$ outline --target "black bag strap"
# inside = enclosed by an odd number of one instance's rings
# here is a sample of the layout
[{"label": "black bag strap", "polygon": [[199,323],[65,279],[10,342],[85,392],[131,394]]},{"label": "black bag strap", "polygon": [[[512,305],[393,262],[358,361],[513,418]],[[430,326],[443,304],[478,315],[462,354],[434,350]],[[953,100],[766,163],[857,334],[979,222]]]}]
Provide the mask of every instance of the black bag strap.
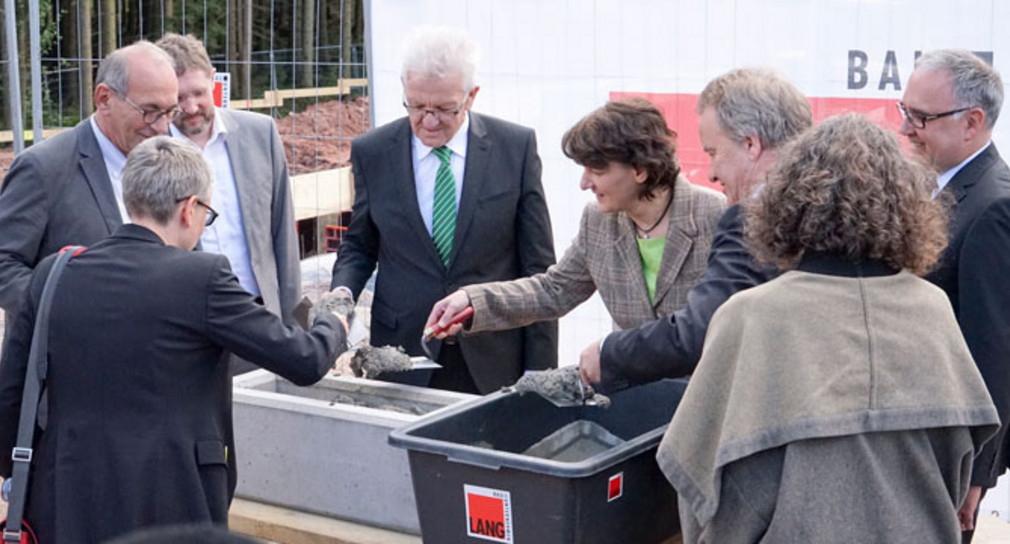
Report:
[{"label": "black bag strap", "polygon": [[37,310],[25,378],[16,444],[12,452],[12,467],[11,484],[6,523],[3,530],[3,541],[7,543],[20,543],[22,534],[22,520],[28,486],[29,472],[33,455],[33,439],[40,396],[47,372],[49,313],[56,285],[68,261],[85,249],[81,246],[69,246],[62,249],[55,261],[48,275]]}]

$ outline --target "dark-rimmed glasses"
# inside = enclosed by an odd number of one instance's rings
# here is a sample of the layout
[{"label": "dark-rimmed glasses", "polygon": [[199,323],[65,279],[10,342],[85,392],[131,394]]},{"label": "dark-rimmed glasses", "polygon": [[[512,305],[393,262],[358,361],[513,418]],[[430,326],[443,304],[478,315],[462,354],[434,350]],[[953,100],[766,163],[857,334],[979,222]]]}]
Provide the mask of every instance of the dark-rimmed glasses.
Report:
[{"label": "dark-rimmed glasses", "polygon": [[[205,226],[211,226],[219,216],[219,213],[210,206],[199,199],[197,199],[195,204],[202,206],[207,210],[205,222]],[[176,203],[182,202],[186,200],[191,197],[182,197],[184,198],[176,199]]]},{"label": "dark-rimmed glasses", "polygon": [[896,105],[904,120],[908,122],[912,127],[920,130],[925,128],[927,122],[960,113],[973,108],[970,106],[952,110],[936,114],[927,114],[908,109],[903,102],[898,102]]},{"label": "dark-rimmed glasses", "polygon": [[169,122],[173,122],[178,118],[181,113],[181,109],[177,106],[165,110],[149,109],[144,108],[136,104],[123,94],[117,92],[116,95],[141,114],[143,120],[146,124],[151,125],[157,122],[163,117],[167,117]]}]

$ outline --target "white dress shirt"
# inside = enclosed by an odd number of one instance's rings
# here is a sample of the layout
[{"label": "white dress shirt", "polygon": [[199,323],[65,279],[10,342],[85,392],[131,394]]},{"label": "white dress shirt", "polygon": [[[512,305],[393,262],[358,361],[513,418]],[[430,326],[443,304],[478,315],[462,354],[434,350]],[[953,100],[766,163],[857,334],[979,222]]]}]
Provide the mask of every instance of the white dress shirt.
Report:
[{"label": "white dress shirt", "polygon": [[[435,183],[437,172],[441,162],[437,156],[432,153],[432,148],[424,145],[416,135],[412,135],[412,158],[416,193],[421,214],[429,235],[432,235],[432,228]],[[450,160],[450,165],[455,181],[456,209],[458,214],[463,183],[463,178],[468,139],[469,119],[468,111],[465,120],[450,141],[445,144],[452,152]]]},{"label": "white dress shirt", "polygon": [[[260,291],[253,273],[236,182],[227,149],[227,130],[220,117],[216,115],[213,124],[211,135],[207,143],[201,151],[213,174],[213,189],[211,206],[220,214],[214,224],[206,228],[201,238],[201,249],[206,252],[222,254],[228,258],[233,272],[237,277],[243,288],[253,295],[259,295]],[[178,130],[174,125],[169,125],[172,137],[185,141],[198,148],[196,144]]]},{"label": "white dress shirt", "polygon": [[112,187],[122,223],[132,223],[125,207],[123,195],[122,172],[127,158],[111,140],[104,135],[93,116],[89,118],[91,127],[100,147]]},{"label": "white dress shirt", "polygon": [[932,191],[932,198],[936,199],[937,197],[949,183],[956,174],[966,165],[989,147],[992,143],[991,141],[963,161],[957,165],[941,174],[937,179],[937,188]]}]

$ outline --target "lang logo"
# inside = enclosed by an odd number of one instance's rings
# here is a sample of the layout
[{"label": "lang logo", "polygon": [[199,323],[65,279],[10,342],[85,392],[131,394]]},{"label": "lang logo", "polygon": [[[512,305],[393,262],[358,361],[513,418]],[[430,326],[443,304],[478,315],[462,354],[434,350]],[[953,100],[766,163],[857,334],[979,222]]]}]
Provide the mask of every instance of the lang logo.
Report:
[{"label": "lang logo", "polygon": [[468,536],[500,543],[513,544],[513,530],[510,492],[464,484]]}]

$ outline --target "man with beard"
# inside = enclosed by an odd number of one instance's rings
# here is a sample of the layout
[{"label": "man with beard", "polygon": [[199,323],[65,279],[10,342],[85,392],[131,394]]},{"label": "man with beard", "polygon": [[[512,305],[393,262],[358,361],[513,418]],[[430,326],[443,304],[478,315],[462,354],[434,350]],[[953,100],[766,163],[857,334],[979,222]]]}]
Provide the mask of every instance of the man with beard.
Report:
[{"label": "man with beard", "polygon": [[[218,108],[213,105],[214,68],[202,43],[192,36],[168,33],[156,43],[173,59],[179,83],[178,100],[182,113],[170,128],[172,137],[186,140],[201,150],[213,173],[213,202],[221,217],[201,236],[201,250],[226,255],[243,288],[261,298],[267,309],[281,317],[286,324],[293,324],[295,311],[300,299],[300,272],[296,227],[289,178],[282,143],[273,120],[262,114]],[[243,361],[234,361],[232,371],[237,373],[253,370],[253,366]]]}]

